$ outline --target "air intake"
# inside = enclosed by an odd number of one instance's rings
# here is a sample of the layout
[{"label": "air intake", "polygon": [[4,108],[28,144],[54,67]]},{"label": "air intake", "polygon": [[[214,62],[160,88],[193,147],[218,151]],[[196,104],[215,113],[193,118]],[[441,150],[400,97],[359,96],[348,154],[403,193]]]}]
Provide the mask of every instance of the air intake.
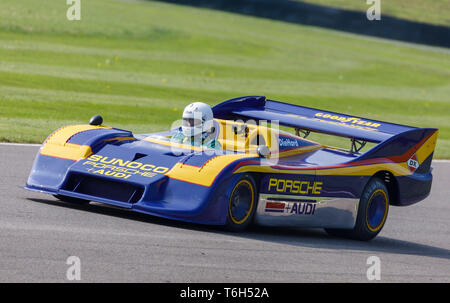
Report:
[{"label": "air intake", "polygon": [[138,202],[142,197],[144,190],[143,186],[138,186],[133,184],[115,181],[79,174],[71,174],[63,187],[64,190],[70,191],[87,195],[94,197],[104,198],[106,199],[123,202],[134,203]]}]

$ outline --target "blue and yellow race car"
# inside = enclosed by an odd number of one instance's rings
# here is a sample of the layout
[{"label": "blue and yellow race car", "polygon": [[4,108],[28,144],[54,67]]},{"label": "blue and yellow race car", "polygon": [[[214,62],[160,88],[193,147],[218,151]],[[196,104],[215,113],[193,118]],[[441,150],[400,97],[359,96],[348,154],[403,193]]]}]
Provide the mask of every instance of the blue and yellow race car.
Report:
[{"label": "blue and yellow race car", "polygon": [[[62,127],[51,134],[39,150],[26,185],[27,189],[51,194],[64,201],[82,203],[93,201],[109,204],[156,216],[189,222],[226,226],[229,230],[240,231],[253,222],[260,225],[323,228],[330,234],[362,240],[369,240],[376,236],[384,226],[390,206],[406,206],[424,199],[430,192],[432,181],[431,162],[439,130],[431,128],[420,128],[383,122],[269,100],[262,96],[247,96],[224,101],[212,108],[220,149],[174,142],[169,139],[177,132],[177,128],[163,133],[135,135],[128,131],[101,125],[103,120],[97,117],[88,124]],[[350,149],[343,149],[325,145],[306,139],[310,131],[349,138]],[[361,154],[362,147],[368,142],[374,146]]]}]

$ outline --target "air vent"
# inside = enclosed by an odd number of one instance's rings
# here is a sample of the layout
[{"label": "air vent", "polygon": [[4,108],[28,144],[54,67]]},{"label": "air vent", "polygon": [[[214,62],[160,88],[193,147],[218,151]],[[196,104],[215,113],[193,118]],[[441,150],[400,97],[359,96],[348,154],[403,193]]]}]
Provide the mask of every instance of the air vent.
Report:
[{"label": "air vent", "polygon": [[123,202],[134,203],[138,202],[142,197],[144,191],[143,187],[128,183],[121,182],[78,174],[71,174],[63,187],[64,190],[70,191],[87,195],[94,197],[104,198],[106,199]]},{"label": "air vent", "polygon": [[132,161],[135,161],[141,158],[148,156],[147,154],[137,153],[136,153]]}]

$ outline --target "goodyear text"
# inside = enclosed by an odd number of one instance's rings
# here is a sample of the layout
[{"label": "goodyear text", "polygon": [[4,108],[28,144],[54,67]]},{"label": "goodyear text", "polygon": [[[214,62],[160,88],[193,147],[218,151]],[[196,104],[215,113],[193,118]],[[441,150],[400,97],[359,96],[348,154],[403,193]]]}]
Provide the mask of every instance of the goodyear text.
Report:
[{"label": "goodyear text", "polygon": [[350,123],[358,125],[374,127],[379,127],[381,123],[376,123],[363,120],[359,118],[353,117],[349,117],[334,115],[330,114],[318,113],[314,116],[327,119],[334,120],[345,123]]}]

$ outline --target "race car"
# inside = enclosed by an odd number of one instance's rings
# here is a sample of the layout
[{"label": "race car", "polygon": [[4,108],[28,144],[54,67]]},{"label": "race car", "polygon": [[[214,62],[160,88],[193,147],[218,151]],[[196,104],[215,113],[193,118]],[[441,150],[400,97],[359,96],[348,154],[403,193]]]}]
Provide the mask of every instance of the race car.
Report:
[{"label": "race car", "polygon": [[[134,134],[130,131],[104,126],[101,116],[94,117],[89,124],[66,126],[55,131],[45,140],[36,157],[25,188],[54,195],[61,200],[74,203],[100,202],[155,216],[188,222],[223,226],[232,231],[241,231],[253,223],[260,225],[323,228],[331,235],[369,241],[378,234],[385,224],[390,206],[407,206],[422,200],[429,195],[432,182],[431,163],[438,133],[435,128],[420,128],[384,122],[270,100],[263,96],[246,96],[225,101],[212,107],[214,122],[218,130],[219,149],[173,142],[169,139],[178,129],[152,134]],[[350,147],[345,149],[325,145],[305,138],[312,132],[327,134],[348,139]],[[361,152],[366,143],[371,143],[372,147],[365,152]]]}]

